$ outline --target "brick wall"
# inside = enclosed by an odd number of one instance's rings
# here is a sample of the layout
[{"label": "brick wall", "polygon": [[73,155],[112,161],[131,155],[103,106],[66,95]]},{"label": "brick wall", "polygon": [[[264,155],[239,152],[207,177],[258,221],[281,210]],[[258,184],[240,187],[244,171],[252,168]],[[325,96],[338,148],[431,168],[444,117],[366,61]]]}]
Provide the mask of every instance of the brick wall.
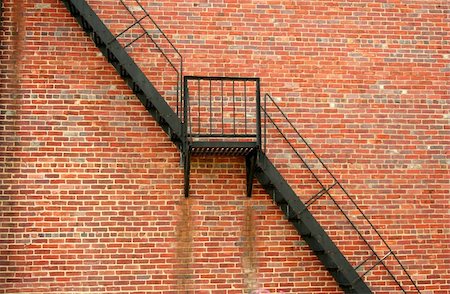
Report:
[{"label": "brick wall", "polygon": [[[77,24],[59,0],[4,0],[1,32],[0,135],[0,293],[238,293],[257,291],[296,293],[341,293],[336,283],[259,185],[255,185],[254,197],[249,201],[245,196],[245,166],[241,158],[193,158],[191,198],[185,202],[183,196],[183,175],[178,151]],[[424,293],[450,293],[449,157],[450,5],[446,1],[199,1],[141,1],[185,56],[185,74],[258,76],[262,78],[262,90],[275,96],[303,134],[352,194],[404,263]],[[301,197],[307,197],[313,190],[299,164],[293,161],[281,140],[272,136],[270,153],[275,163],[280,157],[279,167]],[[170,96],[173,85],[163,69],[167,64],[148,58],[153,49],[138,43],[131,53],[164,94]],[[324,202],[311,209],[341,247],[357,261],[348,246],[356,236],[343,225],[327,224],[330,220],[339,223],[338,213]],[[89,2],[117,33],[127,22],[115,0]],[[378,269],[367,277],[377,293],[394,292],[386,273]]]}]

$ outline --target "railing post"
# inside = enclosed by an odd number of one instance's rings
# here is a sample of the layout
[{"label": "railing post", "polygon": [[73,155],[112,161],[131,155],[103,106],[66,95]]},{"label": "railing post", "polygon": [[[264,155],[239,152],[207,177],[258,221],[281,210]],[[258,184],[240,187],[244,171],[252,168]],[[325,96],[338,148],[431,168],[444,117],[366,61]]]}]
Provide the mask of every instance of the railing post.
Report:
[{"label": "railing post", "polygon": [[179,84],[179,89],[176,89],[180,92],[176,94],[179,95],[180,99],[180,101],[177,101],[177,105],[180,104],[180,113],[177,112],[177,116],[178,114],[179,118],[182,114],[181,113],[184,113],[183,99],[184,95],[184,88],[183,63],[183,58],[184,57],[180,56],[180,70],[179,77],[178,77],[180,85]]},{"label": "railing post", "polygon": [[189,98],[188,85],[188,81],[187,77],[184,77],[183,90],[183,115],[182,124],[183,128],[182,133],[183,141],[182,139],[183,145],[182,149],[183,154],[184,176],[184,194],[186,198],[189,197],[190,179],[190,151],[189,140],[188,127],[189,121],[188,112]]},{"label": "railing post", "polygon": [[188,114],[188,101],[189,97],[188,88],[188,78],[186,77],[184,77],[183,86],[183,94],[182,98],[183,112],[181,122],[182,120],[183,126],[183,135],[187,140],[188,121],[189,121]]},{"label": "railing post", "polygon": [[[162,55],[175,72],[177,76],[177,90],[176,88],[177,95],[176,99],[177,99],[175,108],[178,119],[182,115],[183,109],[179,109],[183,107],[181,100],[183,99],[183,95],[182,91],[183,87],[183,57],[180,52],[170,40],[164,32],[154,20],[139,0],[135,0],[135,2],[140,8],[145,15],[138,19],[133,11],[128,4],[123,1],[125,0],[119,0],[120,2],[128,12],[134,20],[134,23],[129,26],[124,30],[115,36],[113,40],[108,43],[118,40],[117,39],[130,29],[137,25],[142,29],[143,33],[133,40],[125,45],[124,48],[131,46],[131,45],[142,37],[146,35],[151,41],[157,49]],[[156,38],[149,33],[145,26],[141,22],[147,17],[153,24],[162,36],[161,39],[165,39],[169,45],[173,50],[174,54],[178,56],[180,61],[179,66],[169,58],[168,54],[159,41],[158,43]]]},{"label": "railing post", "polygon": [[260,149],[261,149],[261,141],[262,143],[261,136],[261,101],[260,82],[260,78],[257,78],[256,81],[256,132],[257,148]]},{"label": "railing post", "polygon": [[267,95],[269,94],[265,94],[264,99],[264,104],[263,108],[264,114],[264,131],[263,152],[266,153],[267,153]]}]

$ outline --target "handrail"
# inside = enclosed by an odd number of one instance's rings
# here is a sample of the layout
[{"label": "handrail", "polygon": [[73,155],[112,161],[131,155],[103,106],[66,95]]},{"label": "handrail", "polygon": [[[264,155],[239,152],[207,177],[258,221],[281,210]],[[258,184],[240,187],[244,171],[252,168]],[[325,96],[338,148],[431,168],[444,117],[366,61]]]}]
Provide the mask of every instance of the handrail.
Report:
[{"label": "handrail", "polygon": [[[260,79],[256,77],[234,77],[212,76],[185,76],[183,80],[184,89],[183,106],[184,113],[183,115],[186,140],[194,138],[233,138],[237,140],[241,138],[255,139],[258,146],[261,146],[260,105]],[[256,118],[254,120],[248,110],[254,108]],[[195,111],[195,125],[190,112]],[[228,125],[226,121],[227,118],[231,120]],[[254,88],[254,93],[249,90]],[[215,102],[217,107],[212,107]],[[228,90],[228,96],[225,90]],[[203,110],[202,104],[205,106]]]},{"label": "handrail", "polygon": [[[274,125],[278,132],[288,144],[295,154],[302,162],[320,186],[321,186],[322,190],[307,201],[308,207],[315,201],[324,194],[328,195],[333,202],[355,230],[373,254],[363,261],[357,268],[361,266],[374,256],[378,259],[376,265],[381,263],[387,272],[404,293],[406,293],[402,285],[393,274],[384,261],[389,256],[393,256],[393,257],[406,275],[418,293],[421,293],[413,279],[395,253],[370,220],[331,171],[301,134],[275,100],[269,94],[265,94],[264,98],[264,102],[261,108],[264,118],[264,123],[263,146],[262,150],[266,153],[267,149],[267,119]],[[308,164],[284,133],[279,126],[268,112],[267,103],[268,100],[272,102],[275,107],[295,133],[301,140],[318,161],[335,182],[327,188]],[[369,225],[382,242],[389,252],[382,257],[378,255],[374,248],[370,245],[369,241],[365,238],[344,210],[336,201],[331,194],[330,190],[336,185],[340,188]],[[373,266],[357,279],[362,279],[366,274],[372,270],[375,266]],[[298,216],[304,211],[296,212]]]},{"label": "handrail", "polygon": [[[132,41],[125,45],[125,49],[131,45],[139,39],[145,35],[150,38],[150,39],[158,50],[160,52],[176,73],[177,77],[177,95],[176,112],[179,118],[182,113],[183,103],[182,104],[183,91],[183,57],[180,52],[170,40],[164,32],[151,16],[140,2],[139,0],[134,0],[142,10],[144,12],[144,16],[138,19],[128,6],[123,0],[119,0],[120,2],[125,8],[135,21],[132,25],[129,26],[115,37],[113,40],[115,40],[137,24],[139,25],[144,32]],[[173,63],[161,47],[149,33],[148,30],[140,23],[147,17],[154,25],[178,56],[180,60],[179,68]]]}]

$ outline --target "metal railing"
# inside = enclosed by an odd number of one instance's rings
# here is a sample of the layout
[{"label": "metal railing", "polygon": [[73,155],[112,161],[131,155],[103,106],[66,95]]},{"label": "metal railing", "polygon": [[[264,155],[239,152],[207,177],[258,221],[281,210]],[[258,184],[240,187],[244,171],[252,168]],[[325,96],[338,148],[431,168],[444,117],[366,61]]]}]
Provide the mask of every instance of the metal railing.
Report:
[{"label": "metal railing", "polygon": [[[364,243],[369,249],[371,254],[357,265],[355,270],[362,268],[372,257],[377,260],[355,280],[362,279],[376,267],[381,264],[385,270],[402,292],[407,293],[405,289],[406,285],[400,282],[386,263],[387,258],[392,257],[406,276],[412,288],[419,293],[421,293],[416,284],[408,272],[395,253],[370,220],[343,186],[313,149],[276,102],[269,94],[265,94],[263,104],[261,107],[263,124],[263,150],[266,154],[268,150],[267,145],[268,136],[267,132],[268,128],[268,121],[275,127],[276,131],[290,147],[293,151],[296,157],[300,160],[302,164],[310,173],[314,179],[319,185],[321,190],[305,202],[306,208],[301,211],[290,212],[299,216],[314,203],[325,195],[329,197],[333,203],[342,214]],[[370,227],[372,231],[378,239],[387,249],[387,253],[379,254],[375,248],[346,211],[332,195],[333,189],[339,189],[357,211],[362,218]],[[299,139],[310,154],[319,164],[312,167],[305,158],[300,153],[286,133],[293,134]],[[313,171],[319,165],[331,178],[333,182],[329,185],[324,184],[319,177],[317,172]],[[284,131],[280,124],[280,119],[284,121],[290,129],[289,132]],[[278,119],[274,119],[275,113],[282,116]],[[268,101],[271,105],[270,110],[268,108]]]},{"label": "metal railing", "polygon": [[184,76],[184,94],[183,107],[184,111],[183,120],[185,123],[186,133],[189,139],[201,138],[222,139],[230,139],[234,138],[240,140],[250,139],[255,140],[261,145],[260,92],[260,78],[230,77]]},{"label": "metal railing", "polygon": [[[410,275],[395,253],[362,210],[309,144],[271,96],[266,94],[262,105],[260,94],[260,78],[222,77],[188,76],[183,77],[183,56],[142,5],[139,0],[119,0],[135,21],[114,37],[115,41],[136,26],[143,31],[125,44],[124,48],[130,47],[143,37],[148,37],[176,74],[176,112],[184,124],[184,131],[188,140],[204,138],[226,140],[231,138],[256,141],[265,153],[267,152],[267,122],[273,124],[278,132],[293,151],[295,155],[307,169],[322,189],[306,201],[304,210],[291,212],[299,216],[325,195],[328,196],[370,250],[371,254],[356,266],[356,270],[364,267],[372,257],[377,261],[361,274],[358,279],[362,279],[379,265],[383,267],[399,288],[405,293],[404,286],[390,269],[386,262],[388,258],[392,257],[406,275],[413,288],[420,294],[420,291]],[[273,117],[273,112],[268,111],[267,102],[272,103],[275,109],[290,127],[293,134],[297,136],[325,171],[334,181],[328,185],[323,183],[317,174],[300,153]],[[336,188],[341,190],[362,217],[368,224],[378,238],[387,249],[387,253],[379,254],[345,210],[332,195]],[[180,60],[177,62],[172,61],[168,53],[144,24],[144,20],[148,20],[167,43],[172,52]],[[125,1],[134,1],[144,15],[139,17]]]},{"label": "metal railing", "polygon": [[[128,0],[128,2],[134,2],[141,12],[142,16],[138,17],[136,11],[134,13],[132,8],[123,0],[119,0],[120,2],[132,17],[134,22],[114,37],[115,41],[137,25],[143,32],[124,45],[125,49],[133,45],[137,41],[146,36],[151,40],[155,47],[162,55],[176,74],[177,79],[176,94],[176,112],[179,118],[182,114],[182,95],[183,85],[182,87],[183,79],[183,57],[180,52],[170,40],[164,32],[147,11],[139,0]],[[144,21],[149,20],[156,30],[167,43],[169,48],[171,48],[173,54],[177,56],[178,62],[172,61],[169,57],[169,53],[162,48],[162,44],[158,43],[156,39],[149,28],[145,27]]]}]

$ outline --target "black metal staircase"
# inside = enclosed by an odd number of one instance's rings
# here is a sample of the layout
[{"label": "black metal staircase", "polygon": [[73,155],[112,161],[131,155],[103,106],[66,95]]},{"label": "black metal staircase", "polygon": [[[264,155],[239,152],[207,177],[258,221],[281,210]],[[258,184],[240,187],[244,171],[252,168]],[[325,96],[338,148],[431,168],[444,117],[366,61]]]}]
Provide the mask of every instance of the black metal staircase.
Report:
[{"label": "black metal staircase", "polygon": [[95,44],[124,80],[148,111],[155,119],[175,144],[176,146],[181,147],[183,140],[182,125],[181,121],[176,112],[172,109],[146,76],[129,55],[124,48],[88,4],[85,0],[77,1],[62,1],[76,19],[85,32],[89,35]]},{"label": "black metal staircase", "polygon": [[[196,77],[190,76],[183,78],[182,56],[180,69],[174,65],[141,23],[144,18],[149,18],[160,29],[138,1],[135,1],[144,12],[142,17],[135,16],[123,1],[119,0],[127,9],[134,20],[133,25],[115,37],[85,0],[62,0],[83,29],[124,80],[182,153],[185,173],[185,196],[189,195],[190,156],[219,154],[245,157],[247,172],[247,196],[251,196],[253,179],[256,177],[264,188],[326,268],[346,293],[373,293],[364,278],[372,269],[381,265],[395,282],[399,290],[405,293],[412,291],[421,293],[395,254],[347,192],[315,153],[271,97],[267,95],[261,104],[259,78]],[[320,191],[305,202],[301,200],[268,156],[265,142],[269,137],[266,133],[268,121],[273,124],[321,186]],[[370,250],[370,256],[364,259],[356,266],[352,265],[309,210],[310,206],[324,196],[330,197],[366,244]],[[175,111],[167,102],[127,52],[126,47],[132,46],[134,42],[144,36],[149,36],[177,74],[177,98]],[[331,185],[325,185],[299,153],[272,117],[271,109],[266,102],[273,103],[276,109],[294,130],[323,167],[333,178]],[[354,205],[375,232],[388,251],[381,254],[374,248],[343,208],[332,196],[332,189],[341,189]],[[123,46],[117,39],[135,25],[140,26],[143,32]],[[392,257],[400,266],[407,279],[398,279],[385,261]],[[179,53],[169,40],[170,45]]]},{"label": "black metal staircase", "polygon": [[[420,293],[419,289],[395,253],[373,224],[339,181],[300,133],[288,117],[270,95],[266,93],[261,109],[263,113],[263,149],[258,155],[256,175],[262,185],[285,214],[286,218],[294,225],[298,232],[330,272],[341,287],[348,293],[370,293],[371,291],[363,281],[365,276],[378,267],[382,268],[391,279],[396,290],[406,293]],[[303,202],[279,172],[267,155],[268,124],[272,125],[277,133],[289,147],[294,157],[298,158],[320,190]],[[329,236],[310,211],[312,205],[325,197],[329,198],[331,204],[344,218],[368,252],[355,266],[351,264]],[[396,266],[397,275],[403,276],[399,279],[392,269],[392,265]],[[283,131],[286,127],[286,133],[294,134],[288,137]],[[351,215],[346,209],[352,211]]]}]

